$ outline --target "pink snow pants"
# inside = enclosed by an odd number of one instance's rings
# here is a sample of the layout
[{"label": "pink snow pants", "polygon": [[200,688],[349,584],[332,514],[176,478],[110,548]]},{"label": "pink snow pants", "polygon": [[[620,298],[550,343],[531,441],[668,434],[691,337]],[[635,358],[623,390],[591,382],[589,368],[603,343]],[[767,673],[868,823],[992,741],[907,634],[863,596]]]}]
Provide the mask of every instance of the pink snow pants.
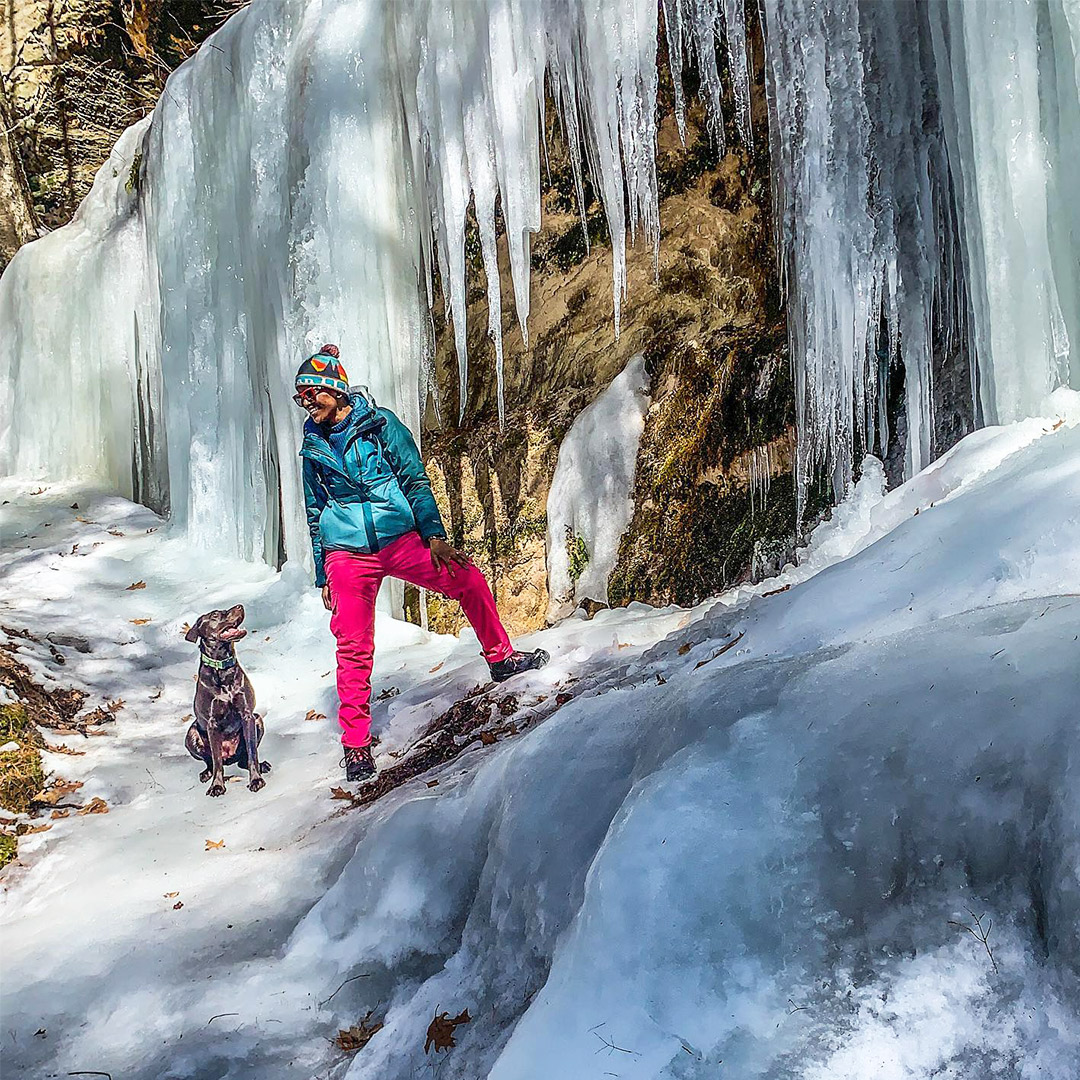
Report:
[{"label": "pink snow pants", "polygon": [[370,743],[370,682],[374,650],[374,620],[376,595],[384,576],[391,576],[458,600],[477,635],[489,664],[506,658],[514,650],[499,617],[489,585],[480,570],[470,563],[468,567],[453,566],[453,575],[445,567],[433,568],[429,549],[415,530],[395,540],[379,552],[368,555],[334,550],[325,555],[325,568],[334,606],[329,627],[337,640],[337,682],[342,743],[347,747],[361,747]]}]

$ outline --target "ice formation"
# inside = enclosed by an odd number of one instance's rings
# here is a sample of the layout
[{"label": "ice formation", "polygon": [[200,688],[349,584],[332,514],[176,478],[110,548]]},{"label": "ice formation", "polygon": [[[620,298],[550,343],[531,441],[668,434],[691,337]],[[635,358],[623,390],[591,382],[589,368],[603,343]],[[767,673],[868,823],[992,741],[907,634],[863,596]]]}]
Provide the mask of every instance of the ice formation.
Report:
[{"label": "ice formation", "polygon": [[644,357],[638,353],[596,400],[578,414],[561,444],[547,502],[547,558],[549,603],[548,618],[552,622],[570,613],[583,598],[607,604],[607,582],[616,561],[620,541],[633,513],[632,494],[638,448],[650,399]]},{"label": "ice formation", "polygon": [[[669,61],[677,76],[688,57],[699,67],[712,136],[722,144],[724,67],[742,140],[751,141],[747,30],[740,0],[502,0],[448,5],[426,0],[314,0],[288,4],[258,1],[234,17],[171,79],[151,119],[124,133],[73,224],[21,251],[0,283],[0,468],[38,477],[93,475],[161,510],[201,545],[271,562],[305,549],[294,457],[299,419],[288,399],[290,376],[305,350],[338,339],[351,374],[416,429],[429,382],[431,274],[438,267],[465,389],[465,220],[471,203],[479,228],[498,372],[502,355],[496,232],[504,227],[517,316],[527,337],[530,233],[539,226],[542,122],[546,94],[560,111],[580,195],[584,161],[603,202],[613,243],[613,319],[619,325],[628,236],[655,248],[660,238],[655,165],[658,15],[662,5]],[[1080,210],[1068,184],[1080,165],[1080,20],[1074,0],[1004,4],[762,0],[774,181],[799,403],[799,475],[825,466],[843,491],[859,448],[887,442],[883,375],[890,363],[905,367],[909,475],[935,455],[933,374],[941,365],[972,364],[982,418],[1008,420],[1033,413],[1056,384],[1080,384]],[[63,392],[62,418],[43,432],[31,406],[42,364]],[[676,112],[681,126],[685,103],[676,77]]]},{"label": "ice formation", "polygon": [[983,419],[993,423],[1035,414],[1055,385],[1080,385],[1080,210],[1068,187],[1080,155],[1080,57],[1076,0],[1000,3],[951,0],[921,4],[801,0],[763,0],[775,186],[797,386],[801,483],[817,465],[830,468],[838,491],[848,482],[857,445],[872,445],[886,422],[883,375],[889,362],[902,362],[906,379],[907,475],[923,467],[935,454],[933,373],[943,364],[970,363]]}]

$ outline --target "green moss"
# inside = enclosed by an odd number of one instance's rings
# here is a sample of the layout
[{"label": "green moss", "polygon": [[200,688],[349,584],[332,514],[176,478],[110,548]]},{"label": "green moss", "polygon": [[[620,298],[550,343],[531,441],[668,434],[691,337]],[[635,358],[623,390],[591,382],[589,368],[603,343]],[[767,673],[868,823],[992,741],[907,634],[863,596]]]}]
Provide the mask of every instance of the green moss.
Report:
[{"label": "green moss", "polygon": [[125,184],[125,189],[129,195],[138,193],[141,179],[141,169],[143,158],[141,151],[137,151],[134,156],[129,171],[128,177]]},{"label": "green moss", "polygon": [[13,741],[18,743],[18,749],[0,753],[0,807],[16,813],[26,812],[34,795],[40,791],[44,783],[44,776],[40,751],[44,741],[28,717],[25,707],[20,704],[14,703],[0,706],[0,745]]},{"label": "green moss", "polygon": [[584,539],[567,526],[566,539],[566,548],[568,559],[568,571],[571,584],[575,585],[588,565],[590,560],[589,552]]},{"label": "green moss", "polygon": [[17,851],[17,840],[15,836],[4,834],[0,834],[0,870],[15,858]]}]

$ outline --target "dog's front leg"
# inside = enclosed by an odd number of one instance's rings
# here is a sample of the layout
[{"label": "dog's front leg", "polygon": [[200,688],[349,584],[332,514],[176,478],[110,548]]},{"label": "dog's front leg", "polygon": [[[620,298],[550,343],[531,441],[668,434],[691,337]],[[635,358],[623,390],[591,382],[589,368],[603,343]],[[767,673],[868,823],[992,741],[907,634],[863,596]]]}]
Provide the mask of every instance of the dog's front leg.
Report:
[{"label": "dog's front leg", "polygon": [[211,748],[212,782],[206,793],[209,797],[217,797],[225,794],[226,789],[224,777],[224,758],[222,749],[220,728],[217,722],[216,707],[212,712],[207,727],[207,737]]},{"label": "dog's front leg", "polygon": [[258,756],[258,742],[257,719],[252,709],[245,703],[242,722],[242,736],[245,741],[247,759],[249,771],[249,791],[256,792],[260,790],[266,785],[261,775],[263,771]]}]

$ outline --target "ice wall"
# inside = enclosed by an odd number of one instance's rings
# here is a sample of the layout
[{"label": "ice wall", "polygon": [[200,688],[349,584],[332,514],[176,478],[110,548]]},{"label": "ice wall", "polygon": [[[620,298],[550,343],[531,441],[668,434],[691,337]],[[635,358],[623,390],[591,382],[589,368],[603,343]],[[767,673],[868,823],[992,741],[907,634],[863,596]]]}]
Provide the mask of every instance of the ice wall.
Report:
[{"label": "ice wall", "polygon": [[638,448],[650,399],[644,357],[638,353],[595,401],[577,416],[562,442],[547,502],[547,558],[549,599],[548,618],[551,622],[568,615],[583,598],[607,603],[607,582],[616,562],[620,540],[634,512],[632,496]]},{"label": "ice wall", "polygon": [[838,491],[849,482],[856,448],[873,445],[886,424],[883,375],[889,363],[902,363],[905,373],[909,476],[938,453],[933,430],[935,362],[978,361],[972,380],[984,419],[1006,421],[1037,413],[1054,386],[1080,382],[1079,237],[1077,201],[1066,194],[1080,154],[1076,0],[989,3],[936,0],[926,4],[799,0],[763,0],[777,216],[798,397],[800,481],[819,466],[831,471]]},{"label": "ice wall", "polygon": [[[497,366],[501,372],[501,307],[495,236],[504,228],[518,318],[527,337],[530,233],[539,225],[543,102],[553,99],[562,116],[579,190],[586,163],[607,215],[613,249],[613,320],[619,326],[627,242],[660,243],[655,162],[658,28],[662,8],[670,67],[697,64],[713,138],[723,142],[723,87],[743,142],[750,142],[750,78],[744,5],[737,0],[491,0],[461,5],[417,0],[257,0],[233,18],[172,76],[151,120],[123,135],[72,225],[22,250],[0,280],[0,470],[37,478],[85,474],[159,508],[170,507],[175,525],[209,548],[271,561],[306,551],[295,456],[301,418],[289,400],[290,379],[301,356],[327,339],[340,342],[348,371],[416,429],[430,377],[432,274],[438,268],[465,388],[465,220],[471,204],[479,227]],[[886,4],[856,0],[761,0],[778,230],[798,393],[800,480],[825,467],[844,490],[857,452],[885,442],[884,374],[891,363],[906,370],[909,472],[934,455],[934,365],[976,362],[980,411],[989,420],[1028,415],[1059,382],[1080,383],[1080,210],[1069,186],[1080,165],[1080,20],[1076,2]],[[43,369],[58,392],[45,421],[35,403]],[[676,78],[676,114],[681,124],[685,105]]]}]

